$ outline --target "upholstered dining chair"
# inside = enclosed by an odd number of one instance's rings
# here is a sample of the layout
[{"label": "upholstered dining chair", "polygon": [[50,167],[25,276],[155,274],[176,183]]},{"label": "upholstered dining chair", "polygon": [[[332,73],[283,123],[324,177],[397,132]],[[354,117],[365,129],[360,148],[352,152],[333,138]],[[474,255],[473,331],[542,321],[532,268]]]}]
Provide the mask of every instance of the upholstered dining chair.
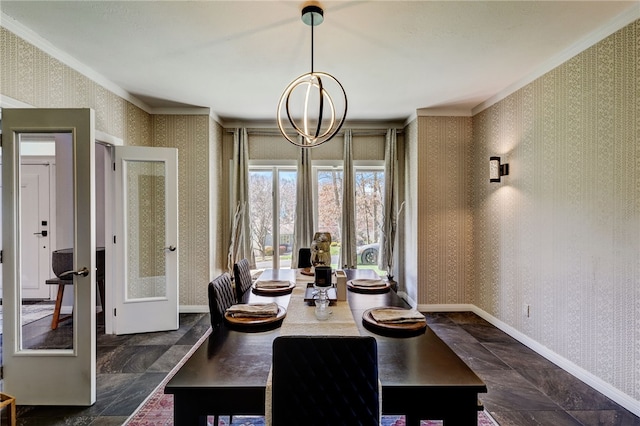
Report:
[{"label": "upholstered dining chair", "polygon": [[236,303],[236,296],[233,287],[231,276],[226,271],[208,284],[208,294],[209,308],[212,328],[215,328],[222,323],[226,309],[235,303]]},{"label": "upholstered dining chair", "polygon": [[237,298],[238,303],[242,302],[244,294],[249,290],[252,285],[252,279],[250,267],[249,263],[247,259],[242,259],[233,265],[235,286]]},{"label": "upholstered dining chair", "polygon": [[377,352],[376,339],[370,336],[279,336],[274,339],[273,346],[272,373],[272,424],[277,425],[301,424],[306,425],[380,425],[380,413]]},{"label": "upholstered dining chair", "polygon": [[298,262],[297,267],[300,268],[307,268],[312,266],[311,259],[311,249],[309,248],[300,248],[298,254]]},{"label": "upholstered dining chair", "polygon": [[[236,303],[236,298],[230,274],[226,272],[217,277],[208,284],[208,297],[211,325],[214,330],[223,322],[224,316],[226,309]],[[214,413],[214,425],[219,425],[219,415]],[[232,415],[230,415],[230,423],[232,420]]]}]

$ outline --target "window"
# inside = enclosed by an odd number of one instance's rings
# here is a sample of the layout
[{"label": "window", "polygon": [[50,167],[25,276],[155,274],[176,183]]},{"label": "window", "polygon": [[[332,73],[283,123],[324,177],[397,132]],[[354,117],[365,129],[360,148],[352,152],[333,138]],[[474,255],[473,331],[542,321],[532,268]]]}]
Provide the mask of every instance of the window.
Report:
[{"label": "window", "polygon": [[324,167],[315,169],[317,190],[315,192],[316,196],[314,201],[316,214],[316,231],[330,232],[332,241],[331,246],[331,266],[337,269],[342,239],[341,234],[342,200],[343,175],[341,167]]},{"label": "window", "polygon": [[[355,176],[355,207],[357,258],[358,267],[374,269],[379,273],[383,272],[377,268],[380,235],[383,217],[384,170],[381,166],[356,167],[354,168]],[[332,236],[332,266],[337,269],[342,240],[341,231],[343,172],[341,167],[316,167],[316,178],[317,188],[316,192],[317,230],[330,232]]]},{"label": "window", "polygon": [[251,210],[251,228],[252,242],[257,268],[287,268],[291,266],[291,253],[293,246],[293,239],[296,201],[296,183],[297,173],[294,167],[251,167],[249,173],[249,194]]},{"label": "window", "polygon": [[[291,264],[296,203],[296,183],[297,173],[294,166],[251,166],[249,174],[249,188],[251,208],[251,227],[253,247],[257,268],[288,268]],[[355,202],[356,238],[358,267],[373,269],[380,274],[384,272],[377,268],[380,235],[383,216],[384,171],[382,166],[355,166]],[[316,224],[316,230],[330,233],[332,237],[331,253],[333,267],[337,269],[342,240],[341,231],[343,171],[341,164],[314,166],[314,188]]]}]

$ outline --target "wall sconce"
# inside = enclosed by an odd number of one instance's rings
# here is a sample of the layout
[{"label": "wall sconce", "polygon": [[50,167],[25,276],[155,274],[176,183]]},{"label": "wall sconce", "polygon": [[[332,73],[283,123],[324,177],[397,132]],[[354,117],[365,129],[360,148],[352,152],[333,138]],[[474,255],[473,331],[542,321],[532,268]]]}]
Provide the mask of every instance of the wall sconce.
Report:
[{"label": "wall sconce", "polygon": [[500,157],[492,156],[490,159],[490,167],[489,172],[490,182],[501,182],[501,176],[509,175],[509,164],[500,164]]}]

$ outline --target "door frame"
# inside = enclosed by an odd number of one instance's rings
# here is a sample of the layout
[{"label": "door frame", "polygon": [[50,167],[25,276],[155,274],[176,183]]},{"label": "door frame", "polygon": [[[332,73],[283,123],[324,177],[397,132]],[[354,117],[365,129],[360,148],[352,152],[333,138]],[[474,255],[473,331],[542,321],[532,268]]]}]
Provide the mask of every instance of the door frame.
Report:
[{"label": "door frame", "polygon": [[104,314],[105,322],[105,334],[114,334],[114,315],[115,285],[114,281],[115,273],[115,258],[113,238],[116,233],[114,222],[116,213],[116,207],[113,201],[115,198],[115,177],[112,171],[115,160],[115,147],[124,145],[124,140],[100,131],[96,131],[96,142],[105,146],[107,153],[104,157],[104,180],[105,234],[104,238],[105,244],[105,263],[106,267],[105,272],[105,310]]}]

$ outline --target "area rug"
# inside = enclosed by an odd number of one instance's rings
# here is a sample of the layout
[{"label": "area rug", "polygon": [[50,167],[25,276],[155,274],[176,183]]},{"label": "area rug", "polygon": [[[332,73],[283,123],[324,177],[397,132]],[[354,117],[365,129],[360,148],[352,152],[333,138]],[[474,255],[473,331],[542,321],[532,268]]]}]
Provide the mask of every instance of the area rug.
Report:
[{"label": "area rug", "polygon": [[[54,308],[54,304],[50,303],[38,303],[36,304],[26,304],[22,306],[22,325],[26,325],[53,314]],[[3,307],[4,306],[0,305],[0,334],[2,334],[3,316]]]},{"label": "area rug", "polygon": [[[173,426],[173,395],[164,394],[164,387],[177,371],[208,336],[212,330],[210,328],[205,334],[182,359],[148,397],[124,423],[129,426]],[[220,416],[216,425],[212,415],[207,420],[208,426],[266,426],[264,417],[254,416],[237,416],[231,417],[227,416]],[[405,426],[405,416],[382,416],[381,426]],[[486,411],[479,411],[478,416],[478,426],[499,426]],[[435,426],[442,425],[442,421],[421,421],[421,426]]]}]

